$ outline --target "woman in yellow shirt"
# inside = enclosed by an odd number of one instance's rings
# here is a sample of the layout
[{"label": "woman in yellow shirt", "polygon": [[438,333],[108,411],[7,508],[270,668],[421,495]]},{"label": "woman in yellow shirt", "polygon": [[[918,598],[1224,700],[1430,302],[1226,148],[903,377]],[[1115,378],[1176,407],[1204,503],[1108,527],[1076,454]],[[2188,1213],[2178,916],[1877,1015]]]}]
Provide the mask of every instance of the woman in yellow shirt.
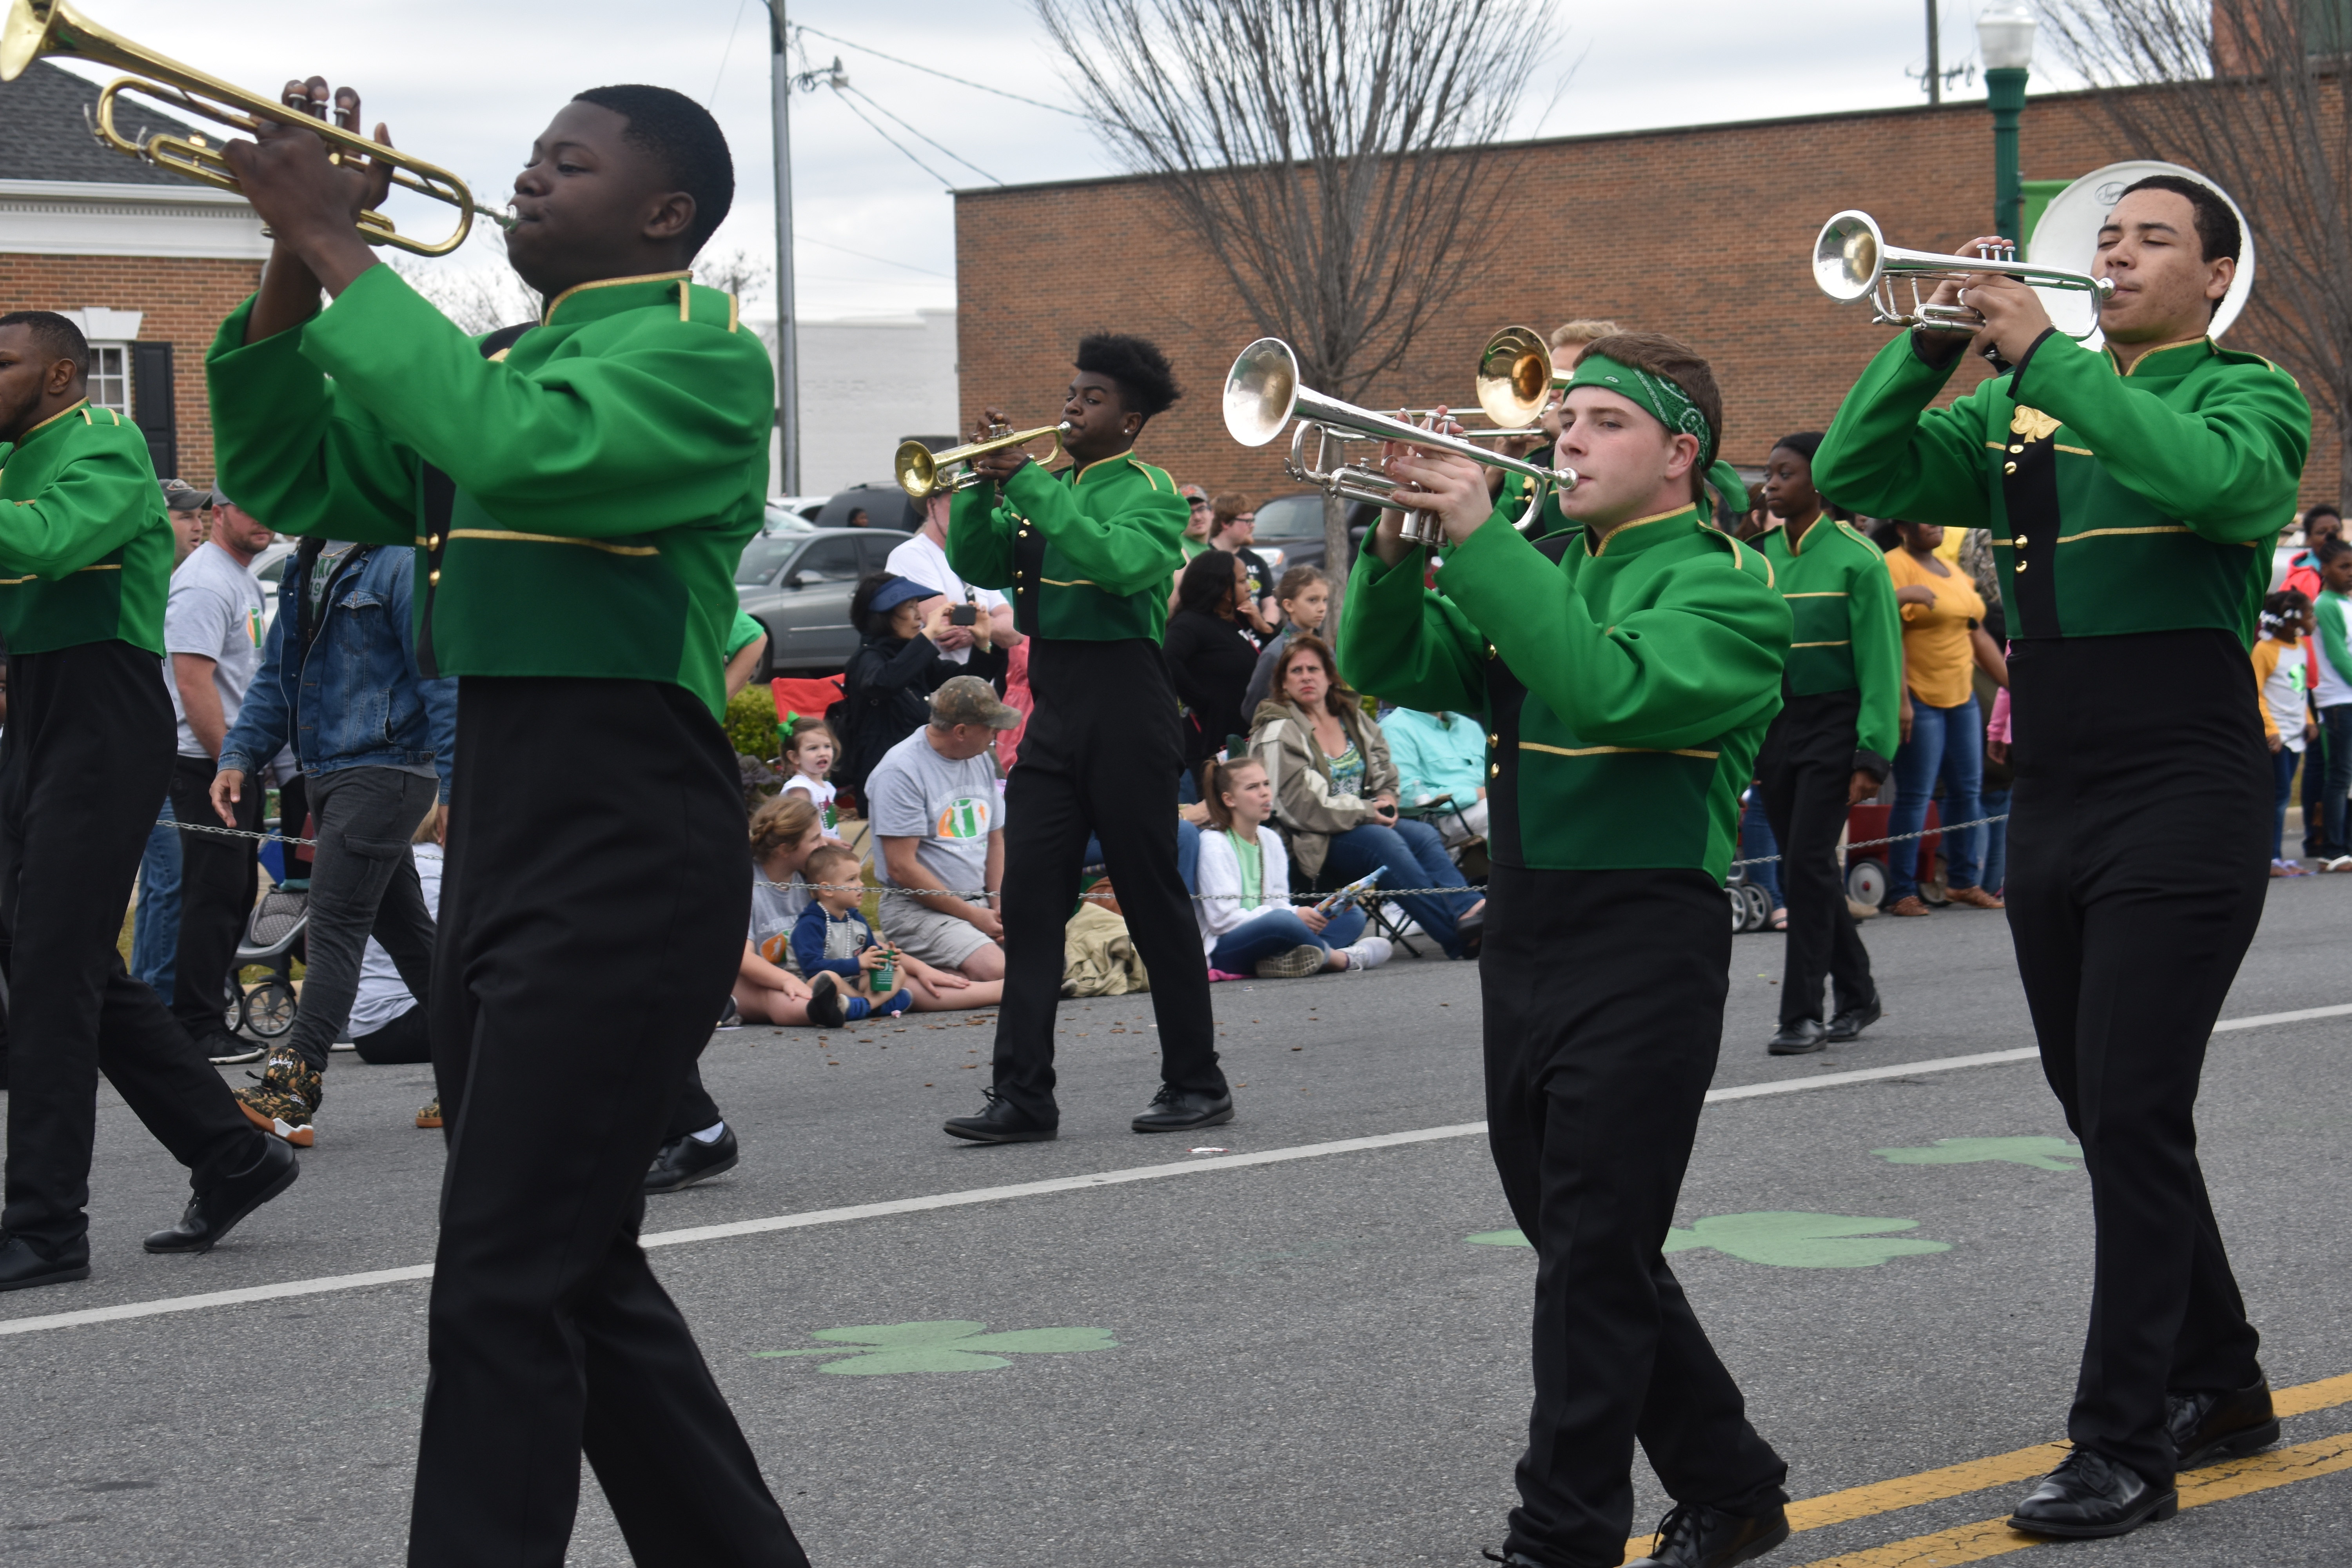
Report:
[{"label": "woman in yellow shirt", "polygon": [[[2007,685],[2005,660],[1979,625],[1987,608],[1971,581],[1937,556],[1946,531],[1938,525],[1899,522],[1899,544],[1886,558],[1902,618],[1906,676],[1901,743],[1893,764],[1897,795],[1887,832],[1898,836],[1919,831],[1939,775],[1945,787],[1941,822],[1970,822],[1979,818],[1983,762],[1983,720],[1972,689],[1972,668],[1980,662],[1999,684]],[[1942,836],[1950,900],[1988,910],[2003,908],[2000,899],[1977,886],[1984,829],[1979,826]],[[1888,913],[1923,916],[1930,911],[1917,893],[1918,839],[1889,844]]]}]

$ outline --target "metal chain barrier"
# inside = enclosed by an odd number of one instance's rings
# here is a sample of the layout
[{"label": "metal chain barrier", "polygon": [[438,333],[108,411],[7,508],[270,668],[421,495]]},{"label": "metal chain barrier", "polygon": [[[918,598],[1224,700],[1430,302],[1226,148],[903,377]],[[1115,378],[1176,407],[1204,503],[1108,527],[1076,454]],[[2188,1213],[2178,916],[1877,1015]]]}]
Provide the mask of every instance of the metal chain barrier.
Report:
[{"label": "metal chain barrier", "polygon": [[[315,847],[318,841],[275,833],[249,831],[209,825],[159,820],[155,826],[255,840]],[[1846,849],[1873,847],[1981,826],[2008,820],[2008,813],[1960,824],[1944,825],[1907,834],[1847,843]],[[1440,896],[1464,892],[1485,893],[1484,885],[1457,887],[1378,889],[1384,900],[1403,896]],[[763,881],[762,885],[777,890],[868,890],[868,884],[817,884]],[[918,895],[978,900],[990,896],[985,889],[961,890],[937,889],[876,889]],[[1730,868],[1776,862],[1784,858],[1778,855],[1733,860]],[[1190,896],[1196,902],[1220,898],[1239,899],[1241,894],[1210,895],[1196,893]],[[1110,896],[1089,892],[1079,895],[1082,900],[1108,901]],[[437,847],[419,845],[432,854],[441,854]],[[1308,895],[1304,901],[1313,903],[1318,896]]]}]

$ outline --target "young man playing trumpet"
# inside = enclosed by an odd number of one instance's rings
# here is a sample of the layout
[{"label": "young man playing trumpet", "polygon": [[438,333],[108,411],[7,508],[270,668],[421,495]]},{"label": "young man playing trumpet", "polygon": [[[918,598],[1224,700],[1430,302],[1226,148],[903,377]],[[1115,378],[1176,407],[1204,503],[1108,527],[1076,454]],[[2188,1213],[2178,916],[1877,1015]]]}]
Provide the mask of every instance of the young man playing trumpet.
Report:
[{"label": "young man playing trumpet", "polygon": [[[750,903],[740,787],[719,721],[736,559],[761,521],[773,404],[771,363],[725,294],[690,282],[688,265],[732,202],[732,163],[719,126],[692,100],[664,88],[590,89],[559,110],[516,178],[509,258],[547,304],[538,323],[471,340],[380,262],[353,226],[385,194],[383,164],[331,163],[318,137],[275,125],[226,153],[276,241],[259,291],[225,321],[206,362],[224,479],[280,531],[416,547],[417,664],[459,681],[455,772],[430,1007],[435,1069],[448,1148],[428,1321],[429,1358],[408,1557],[417,1566],[560,1563],[572,1523],[584,1450],[636,1562],[792,1568],[805,1560],[677,1309],[654,1277],[637,1241],[646,1170],[737,966]],[[289,100],[325,112],[326,85],[289,83]],[[580,765],[576,737],[598,736],[594,766]],[[339,117],[357,129],[358,96],[344,89]]]},{"label": "young man playing trumpet", "polygon": [[1676,1502],[1645,1563],[1659,1568],[1731,1568],[1786,1539],[1784,1463],[1748,1423],[1739,1389],[1716,1355],[1661,1252],[1718,1051],[1730,951],[1720,888],[1733,852],[1739,798],[1780,699],[1790,617],[1759,554],[1706,526],[1701,482],[1714,458],[1722,405],[1709,365],[1682,343],[1656,334],[1615,334],[1589,346],[1564,396],[1556,462],[1580,476],[1559,503],[1572,527],[1531,543],[1490,500],[1481,467],[1465,458],[1391,447],[1389,468],[1444,525],[1444,596],[1423,591],[1422,550],[1401,538],[1401,513],[1387,511],[1356,565],[1339,646],[1349,681],[1414,709],[1484,711],[1488,734],[1491,878],[1482,983],[1490,1142],[1510,1207],[1538,1256],[1534,1321],[1535,1399],[1504,1561],[1519,1568],[1587,1568],[1619,1563],[1632,1520],[1631,1463],[1637,1440]]},{"label": "young man playing trumpet", "polygon": [[[2093,272],[2116,283],[2099,317],[2107,347],[2090,352],[2058,333],[2032,289],[1992,271],[1940,285],[1935,299],[1981,313],[1974,339],[1917,331],[1886,345],[1848,395],[1812,466],[1822,493],[1868,513],[1992,531],[2010,621],[2016,782],[2009,838],[2008,916],[2047,1077],[2084,1150],[2096,1227],[2090,1327],[2068,1426],[2075,1451],[2021,1502],[2011,1523],[2021,1530],[2064,1537],[2118,1535],[2176,1511],[2176,1470],[2263,1447],[2280,1431],[2196,1157],[2193,1110],[2207,1039],[2258,921],[2267,884],[2270,778],[2259,713],[2246,694],[2246,655],[2271,566],[2268,543],[2292,517],[2311,431],[2311,409],[2291,377],[2258,356],[2218,349],[2207,326],[2236,274],[2241,230],[2230,206],[2197,181],[2158,175],[2129,187],[2102,226]],[[1995,349],[2014,367],[1942,410],[1929,407],[1966,349]]]}]

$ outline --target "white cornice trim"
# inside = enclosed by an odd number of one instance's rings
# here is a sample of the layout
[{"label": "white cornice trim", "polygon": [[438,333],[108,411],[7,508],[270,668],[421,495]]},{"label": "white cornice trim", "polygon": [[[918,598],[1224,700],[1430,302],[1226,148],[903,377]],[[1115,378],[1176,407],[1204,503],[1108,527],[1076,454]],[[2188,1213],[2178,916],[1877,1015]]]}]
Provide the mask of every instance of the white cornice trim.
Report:
[{"label": "white cornice trim", "polygon": [[0,253],[87,255],[263,260],[271,247],[258,217],[240,195],[205,185],[131,184],[102,182],[0,180]]}]

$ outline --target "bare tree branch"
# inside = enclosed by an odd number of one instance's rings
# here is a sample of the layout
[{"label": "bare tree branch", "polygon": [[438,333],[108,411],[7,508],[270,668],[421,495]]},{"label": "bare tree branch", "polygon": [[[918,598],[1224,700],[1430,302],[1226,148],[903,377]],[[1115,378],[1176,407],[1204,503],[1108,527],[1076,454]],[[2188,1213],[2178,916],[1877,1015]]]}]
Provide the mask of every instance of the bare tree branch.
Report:
[{"label": "bare tree branch", "polygon": [[2352,58],[2352,35],[2344,6],[2305,0],[2042,0],[2060,54],[2098,88],[2107,115],[2136,155],[2178,162],[2196,169],[2228,191],[2245,215],[2256,251],[2257,279],[2243,318],[2255,338],[2298,378],[2345,442],[2352,442],[2352,101],[2345,91],[2344,69]]}]

